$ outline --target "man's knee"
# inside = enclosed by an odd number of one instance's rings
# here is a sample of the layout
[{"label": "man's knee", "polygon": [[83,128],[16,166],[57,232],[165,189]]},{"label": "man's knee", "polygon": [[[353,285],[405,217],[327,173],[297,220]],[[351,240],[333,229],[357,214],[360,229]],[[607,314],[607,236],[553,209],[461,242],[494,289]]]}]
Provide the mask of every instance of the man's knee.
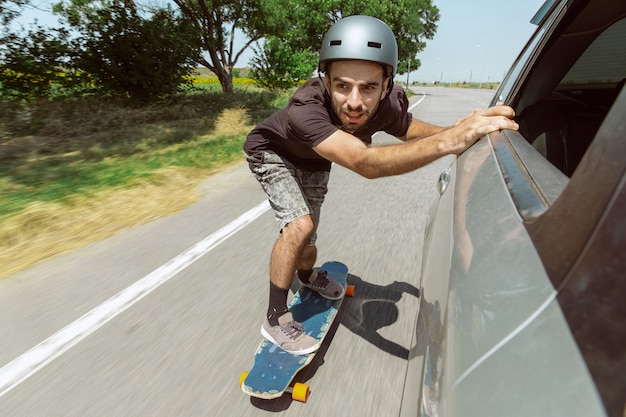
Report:
[{"label": "man's knee", "polygon": [[299,240],[304,240],[308,241],[313,233],[315,228],[313,220],[311,215],[305,215],[300,217],[299,217],[289,223],[283,228],[282,233],[286,237],[291,237],[295,238]]}]

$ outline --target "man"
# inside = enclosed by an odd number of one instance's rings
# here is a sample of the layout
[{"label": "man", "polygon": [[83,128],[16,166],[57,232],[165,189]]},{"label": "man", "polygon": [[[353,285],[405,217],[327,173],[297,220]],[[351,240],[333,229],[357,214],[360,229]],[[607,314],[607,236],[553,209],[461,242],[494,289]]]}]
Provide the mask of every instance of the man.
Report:
[{"label": "man", "polygon": [[[303,325],[295,321],[287,308],[288,291],[296,274],[302,284],[331,299],[340,299],[344,294],[340,285],[327,277],[325,271],[313,270],[317,254],[315,243],[321,208],[326,192],[331,163],[337,163],[367,178],[374,178],[402,174],[419,168],[447,154],[460,154],[484,135],[497,130],[519,128],[513,120],[514,112],[510,107],[500,106],[475,111],[448,128],[439,127],[413,119],[408,110],[408,101],[401,87],[392,87],[398,56],[396,39],[390,28],[380,20],[366,16],[350,16],[335,23],[326,34],[320,52],[319,72],[326,76],[310,80],[299,88],[286,107],[258,125],[248,136],[244,148],[250,168],[268,196],[281,230],[271,255],[269,305],[261,333],[269,340],[286,351],[297,354],[311,353],[320,347],[318,341],[307,335]],[[371,146],[371,136],[379,130],[400,138],[403,143],[385,146]]]}]

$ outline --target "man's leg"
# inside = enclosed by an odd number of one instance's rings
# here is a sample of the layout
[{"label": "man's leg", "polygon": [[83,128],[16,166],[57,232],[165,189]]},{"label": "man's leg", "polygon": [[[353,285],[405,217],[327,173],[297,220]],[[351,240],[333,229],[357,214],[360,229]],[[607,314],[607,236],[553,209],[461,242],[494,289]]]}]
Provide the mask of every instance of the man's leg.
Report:
[{"label": "man's leg", "polygon": [[317,247],[309,243],[304,246],[299,261],[297,265],[297,272],[299,277],[301,281],[308,281],[310,277],[317,258]]},{"label": "man's leg", "polygon": [[293,320],[293,315],[287,310],[287,300],[298,262],[305,246],[313,230],[311,215],[305,215],[295,219],[282,228],[282,232],[272,251],[270,267],[270,281],[269,304],[266,323],[262,326],[262,335],[288,352],[298,354],[305,354],[310,353],[318,349],[320,344],[318,340],[306,334],[303,325]]},{"label": "man's leg", "polygon": [[295,272],[302,259],[302,255],[306,252],[305,247],[314,229],[313,222],[310,215],[306,215],[298,218],[283,227],[282,232],[275,244],[271,255],[270,268],[270,297],[268,311],[267,313],[270,324],[277,325],[277,320],[279,316],[287,312],[287,302],[288,292],[292,284]]},{"label": "man's leg", "polygon": [[315,261],[315,231],[319,218],[319,210],[327,188],[328,172],[305,172],[294,166],[287,160],[275,154],[266,152],[247,156],[249,166],[267,194],[281,229],[281,233],[273,248],[270,264],[270,278],[269,305],[266,319],[260,331],[265,337],[288,352],[300,354],[309,353],[319,348],[319,341],[307,334],[302,324],[295,321],[291,313],[287,309],[287,298],[297,268],[312,268]]}]

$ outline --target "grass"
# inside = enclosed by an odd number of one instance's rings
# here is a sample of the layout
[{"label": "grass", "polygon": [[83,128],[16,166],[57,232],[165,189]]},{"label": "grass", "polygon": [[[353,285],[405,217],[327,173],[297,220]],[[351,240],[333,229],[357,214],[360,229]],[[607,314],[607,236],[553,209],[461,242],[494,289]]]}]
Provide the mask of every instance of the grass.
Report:
[{"label": "grass", "polygon": [[126,227],[133,227],[182,209],[198,199],[197,185],[213,173],[242,159],[242,145],[247,133],[254,125],[285,104],[290,92],[275,94],[248,85],[236,87],[235,95],[226,95],[206,88],[146,106],[138,106],[124,100],[85,98],[57,101],[44,101],[30,104],[0,103],[0,279],[21,270],[44,258],[76,248],[111,235]]}]

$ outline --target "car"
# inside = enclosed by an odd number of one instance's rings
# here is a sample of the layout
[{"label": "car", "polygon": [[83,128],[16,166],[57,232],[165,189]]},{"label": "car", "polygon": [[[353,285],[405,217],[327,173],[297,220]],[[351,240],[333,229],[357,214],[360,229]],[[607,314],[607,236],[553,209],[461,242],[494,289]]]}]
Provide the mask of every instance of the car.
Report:
[{"label": "car", "polygon": [[[502,102],[514,108],[520,131],[499,131],[484,137],[454,161],[449,170],[441,172],[439,201],[426,231],[420,286],[420,302],[402,401],[401,416],[560,416],[603,416],[620,417],[626,415],[626,115],[626,2],[622,0],[547,0],[532,20],[538,27],[495,92],[491,105]],[[493,30],[507,30],[496,24]]]}]

